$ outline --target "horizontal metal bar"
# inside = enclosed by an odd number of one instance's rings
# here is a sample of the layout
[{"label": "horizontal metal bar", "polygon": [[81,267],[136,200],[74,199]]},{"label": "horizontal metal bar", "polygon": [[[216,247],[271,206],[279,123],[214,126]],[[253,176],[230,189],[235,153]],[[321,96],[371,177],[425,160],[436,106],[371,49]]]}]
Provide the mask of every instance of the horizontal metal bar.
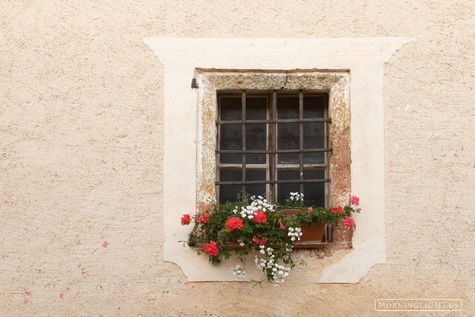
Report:
[{"label": "horizontal metal bar", "polygon": [[[241,163],[230,164],[232,163],[220,163],[216,165],[220,169],[239,169],[243,168]],[[304,163],[303,167],[307,170],[320,169],[328,168],[326,164],[318,164]],[[275,169],[299,169],[300,164],[277,164]],[[246,164],[246,169],[266,169],[270,166],[266,164]]]},{"label": "horizontal metal bar", "polygon": [[[304,169],[320,169],[327,168],[327,165],[325,164],[318,164],[304,163],[303,165]],[[298,164],[277,164],[276,167],[278,170],[283,169],[299,169],[300,165]]]},{"label": "horizontal metal bar", "polygon": [[303,183],[320,183],[329,182],[332,180],[328,179],[305,179],[301,181],[297,179],[295,180],[280,180],[274,181],[268,180],[248,181],[242,182],[244,181],[218,181],[214,183],[217,185],[236,185],[261,184],[271,184],[292,183],[298,184]]},{"label": "horizontal metal bar", "polygon": [[[238,163],[234,164],[224,163],[226,164],[219,164],[217,165],[219,169],[224,169],[222,170],[231,169],[241,169],[242,167],[242,163]],[[261,164],[246,164],[246,169],[257,170],[265,170],[269,168],[269,165]]]},{"label": "horizontal metal bar", "polygon": [[307,149],[299,150],[301,149],[281,150],[274,150],[276,151],[268,150],[215,150],[216,153],[225,154],[273,154],[294,153],[300,153],[300,152],[304,153],[325,152],[331,152],[333,148],[319,148],[317,149]]},{"label": "horizontal metal bar", "polygon": [[251,124],[268,123],[272,124],[277,123],[297,123],[326,122],[330,122],[331,124],[331,118],[306,118],[304,119],[288,119],[266,120],[240,120],[224,121],[220,120],[216,121],[217,126],[218,125],[240,124]]}]

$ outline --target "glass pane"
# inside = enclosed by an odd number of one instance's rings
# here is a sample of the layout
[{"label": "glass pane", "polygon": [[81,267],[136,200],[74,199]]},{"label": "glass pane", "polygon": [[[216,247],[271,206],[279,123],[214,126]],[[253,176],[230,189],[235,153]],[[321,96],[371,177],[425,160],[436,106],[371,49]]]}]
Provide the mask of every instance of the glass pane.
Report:
[{"label": "glass pane", "polygon": [[[300,132],[299,127],[299,123],[279,123],[278,126],[278,149],[299,149],[299,136]],[[299,164],[299,153],[290,153],[286,154],[278,154],[278,164]]]},{"label": "glass pane", "polygon": [[267,195],[265,195],[266,191],[266,184],[248,184],[250,185],[246,185],[246,192],[248,196],[248,197],[253,195],[257,196],[260,195],[264,197]]},{"label": "glass pane", "polygon": [[298,96],[278,96],[277,101],[278,119],[298,119],[299,117],[299,100]]},{"label": "glass pane", "polygon": [[220,97],[220,104],[221,120],[241,120],[242,118],[242,111],[241,98],[240,96],[230,97],[226,97],[222,96],[224,97]]},{"label": "glass pane", "polygon": [[246,124],[246,149],[251,150],[265,150],[266,148],[266,124]]},{"label": "glass pane", "polygon": [[305,97],[304,95],[304,118],[323,118],[324,116],[325,98],[327,97],[323,96],[309,96]]},{"label": "glass pane", "polygon": [[280,169],[280,170],[277,171],[278,180],[298,180],[300,179],[299,174],[299,170]]},{"label": "glass pane", "polygon": [[286,199],[290,198],[290,192],[300,192],[300,185],[297,183],[292,183],[288,184],[278,184],[278,202],[283,203]]},{"label": "glass pane", "polygon": [[278,154],[278,164],[299,164],[300,160],[299,155],[298,153],[290,153],[288,154]]},{"label": "glass pane", "polygon": [[267,97],[263,96],[248,96],[250,97],[246,97],[246,120],[263,120],[267,119]]},{"label": "glass pane", "polygon": [[242,154],[220,154],[220,163],[225,164],[242,164]]},{"label": "glass pane", "polygon": [[304,196],[305,204],[310,206],[319,207],[325,207],[325,183],[305,183],[304,186]]},{"label": "glass pane", "polygon": [[323,164],[324,162],[324,152],[315,152],[311,153],[304,153],[304,164]]},{"label": "glass pane", "polygon": [[242,179],[242,169],[221,169],[220,172],[220,181],[241,181]]},{"label": "glass pane", "polygon": [[304,123],[304,148],[307,149],[323,148],[324,146],[324,123],[322,122],[314,122],[310,123]]},{"label": "glass pane", "polygon": [[324,169],[305,169],[304,172],[304,179],[324,179],[325,177],[325,173]]},{"label": "glass pane", "polygon": [[241,125],[235,124],[229,125],[221,125],[220,127],[221,131],[220,136],[220,150],[242,150],[242,130]]},{"label": "glass pane", "polygon": [[[266,180],[266,170],[264,169],[247,169],[246,172],[246,180],[249,181],[262,180]],[[265,196],[266,190],[266,184],[248,184],[250,185],[246,185],[246,192],[249,196],[256,195],[254,196],[260,195]]]},{"label": "glass pane", "polygon": [[246,169],[246,181],[253,181],[262,180],[266,180],[266,170],[264,169]]},{"label": "glass pane", "polygon": [[278,123],[278,149],[299,149],[299,123]]},{"label": "glass pane", "polygon": [[220,195],[220,199],[219,203],[224,203],[228,201],[234,202],[237,201],[237,194],[241,195],[241,185],[220,185],[219,188]]},{"label": "glass pane", "polygon": [[264,154],[247,154],[246,163],[247,164],[266,164],[266,155]]}]

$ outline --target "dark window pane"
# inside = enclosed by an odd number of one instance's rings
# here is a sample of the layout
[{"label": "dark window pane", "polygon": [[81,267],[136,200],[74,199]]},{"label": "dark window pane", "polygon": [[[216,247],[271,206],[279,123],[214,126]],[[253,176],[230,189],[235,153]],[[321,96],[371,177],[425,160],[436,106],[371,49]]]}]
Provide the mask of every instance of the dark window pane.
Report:
[{"label": "dark window pane", "polygon": [[220,102],[221,120],[241,120],[242,118],[242,110],[241,99],[240,95],[235,97],[222,97],[220,98]]},{"label": "dark window pane", "polygon": [[265,197],[266,189],[266,184],[248,184],[250,185],[246,185],[246,192],[248,196],[256,195],[255,196],[261,195]]},{"label": "dark window pane", "polygon": [[323,164],[324,162],[324,152],[315,152],[311,153],[304,153],[304,164]]},{"label": "dark window pane", "polygon": [[262,169],[246,169],[246,181],[253,181],[262,180],[266,180],[266,170]]},{"label": "dark window pane", "polygon": [[220,172],[220,181],[241,181],[242,179],[242,170],[240,169],[221,169]]},{"label": "dark window pane", "polygon": [[298,180],[300,179],[299,174],[299,170],[281,169],[277,171],[278,179],[279,180]]},{"label": "dark window pane", "polygon": [[307,96],[309,97],[304,97],[304,118],[323,118],[324,116],[325,98],[325,96]]},{"label": "dark window pane", "polygon": [[284,183],[286,184],[278,184],[278,202],[282,203],[283,202],[287,199],[290,198],[290,192],[300,192],[300,185],[296,183],[292,183],[290,184]]},{"label": "dark window pane", "polygon": [[304,172],[304,179],[323,179],[325,178],[325,174],[324,169],[305,169]]},{"label": "dark window pane", "polygon": [[310,123],[304,123],[304,148],[307,149],[323,148],[324,146],[324,123],[322,122],[314,122]]},{"label": "dark window pane", "polygon": [[221,130],[220,139],[220,150],[242,150],[242,129],[241,125],[236,125],[232,124],[230,125],[224,125],[220,126]]},{"label": "dark window pane", "polygon": [[290,153],[288,154],[278,154],[278,164],[299,164],[300,160],[299,155],[298,153]]},{"label": "dark window pane", "polygon": [[299,115],[299,100],[298,96],[278,96],[277,99],[278,119],[298,119]]},{"label": "dark window pane", "polygon": [[321,207],[325,207],[325,192],[324,187],[325,189],[325,183],[305,183],[304,186],[304,200],[306,205],[310,206]]},{"label": "dark window pane", "polygon": [[247,154],[246,164],[266,164],[266,155],[264,154]]},{"label": "dark window pane", "polygon": [[242,164],[242,154],[220,154],[220,163],[225,164]]},{"label": "dark window pane", "polygon": [[246,98],[246,119],[249,120],[263,120],[267,119],[267,98],[265,97],[259,97],[251,96]]},{"label": "dark window pane", "polygon": [[241,193],[241,185],[221,185],[219,186],[220,196],[220,202],[218,203],[224,203],[228,201],[234,202],[237,201],[237,195]]},{"label": "dark window pane", "polygon": [[251,150],[265,150],[266,148],[266,124],[246,124],[246,149]]},{"label": "dark window pane", "polygon": [[299,149],[299,123],[278,123],[278,149]]}]

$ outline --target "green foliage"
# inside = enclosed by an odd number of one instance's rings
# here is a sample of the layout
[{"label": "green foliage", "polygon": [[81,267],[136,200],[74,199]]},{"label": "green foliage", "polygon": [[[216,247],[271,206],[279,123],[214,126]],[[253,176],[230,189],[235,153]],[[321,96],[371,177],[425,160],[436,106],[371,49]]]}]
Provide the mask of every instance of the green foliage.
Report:
[{"label": "green foliage", "polygon": [[[327,209],[322,207],[312,208],[305,206],[302,197],[293,192],[293,196],[282,204],[270,205],[265,199],[252,197],[249,202],[241,201],[219,205],[215,204],[202,214],[194,216],[194,227],[187,242],[190,247],[196,247],[199,255],[203,252],[203,246],[212,241],[216,242],[218,253],[214,255],[208,255],[210,263],[219,263],[223,258],[227,259],[234,253],[243,263],[246,255],[253,251],[263,258],[272,260],[276,263],[283,263],[290,268],[295,266],[292,257],[292,252],[295,239],[289,233],[297,228],[300,233],[300,224],[304,223],[313,226],[319,223],[331,223],[336,224],[341,220],[355,212],[361,212],[350,205],[337,209]],[[239,218],[242,223],[242,227],[233,229],[231,232],[225,223],[232,218]],[[261,268],[265,273],[268,280],[272,281],[275,277],[275,270],[267,266]],[[263,211],[265,215],[265,221],[258,222],[253,217],[258,210]],[[283,211],[287,209],[297,209],[296,214],[288,215]],[[230,249],[231,245],[241,245],[242,249]]]}]

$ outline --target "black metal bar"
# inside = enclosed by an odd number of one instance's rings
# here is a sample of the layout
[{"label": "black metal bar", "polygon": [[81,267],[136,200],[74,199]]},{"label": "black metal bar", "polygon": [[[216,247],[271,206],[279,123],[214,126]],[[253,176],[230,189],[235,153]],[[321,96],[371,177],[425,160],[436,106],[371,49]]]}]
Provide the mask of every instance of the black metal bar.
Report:
[{"label": "black metal bar", "polygon": [[[243,198],[245,198],[246,190],[245,191],[246,171],[246,126],[244,123],[242,126],[242,180],[242,192]],[[241,94],[242,111],[242,115],[241,117],[243,122],[245,122],[246,118],[246,93],[244,89]]]},{"label": "black metal bar", "polygon": [[331,118],[308,118],[302,119],[304,118],[300,119],[284,119],[262,120],[233,120],[227,121],[217,120],[216,123],[218,125],[239,124],[253,124],[266,123],[270,124],[279,123],[293,123],[310,122],[308,123],[315,122],[331,122]]},{"label": "black metal bar", "polygon": [[[240,181],[220,181],[214,182],[218,185],[224,185],[255,184],[272,184],[293,183],[300,183],[300,180],[274,180],[276,181],[268,180],[258,180],[254,181],[248,181],[244,182]],[[306,183],[322,183],[329,182],[332,180],[328,179],[305,179],[301,182]]]},{"label": "black metal bar", "polygon": [[317,149],[303,149],[302,151],[298,149],[284,150],[268,151],[270,150],[244,150],[246,151],[238,150],[215,150],[216,153],[225,154],[272,154],[293,153],[298,153],[302,152],[305,153],[326,152],[330,152],[334,149],[330,148],[321,148]]},{"label": "black metal bar", "polygon": [[301,89],[299,92],[299,118],[301,121],[299,124],[300,133],[299,134],[299,145],[300,149],[299,156],[299,160],[300,164],[299,164],[300,186],[300,193],[304,193],[304,186],[303,182],[304,174],[303,165],[304,151],[303,153],[304,145],[304,139],[303,118],[303,93]]},{"label": "black metal bar", "polygon": [[[330,193],[331,187],[329,182],[324,185],[324,204],[326,208],[330,208],[331,204]],[[325,178],[330,178],[329,171],[329,153],[325,151],[324,156],[324,163],[327,167],[324,170],[324,174]],[[324,148],[329,146],[328,140],[329,130],[329,122],[324,122]],[[328,95],[326,95],[324,99],[324,117],[329,117],[328,99]],[[328,241],[331,241],[332,237],[331,230],[331,226],[327,225],[328,233]]]},{"label": "black metal bar", "polygon": [[[216,167],[215,173],[215,181],[218,182],[220,181],[220,169],[219,165],[221,161],[221,156],[219,152],[216,152],[216,160],[218,163]],[[216,126],[217,131],[216,136],[216,148],[218,151],[221,149],[220,142],[221,126]],[[216,201],[219,205],[220,201],[220,188],[219,184],[215,184],[215,193]],[[218,110],[217,117],[221,116],[221,98],[218,94],[217,98],[218,106]]]},{"label": "black metal bar", "polygon": [[276,148],[277,150],[277,123],[276,125],[277,119],[277,94],[275,90],[273,90],[272,95],[272,120],[274,124],[271,125],[273,129],[272,132],[272,151],[273,163],[271,168],[272,170],[272,176],[271,181],[275,182],[270,186],[273,187],[273,194],[274,203],[278,201],[278,190],[276,180],[277,182],[277,171],[276,167],[278,163],[277,159],[278,159],[277,153]]}]

